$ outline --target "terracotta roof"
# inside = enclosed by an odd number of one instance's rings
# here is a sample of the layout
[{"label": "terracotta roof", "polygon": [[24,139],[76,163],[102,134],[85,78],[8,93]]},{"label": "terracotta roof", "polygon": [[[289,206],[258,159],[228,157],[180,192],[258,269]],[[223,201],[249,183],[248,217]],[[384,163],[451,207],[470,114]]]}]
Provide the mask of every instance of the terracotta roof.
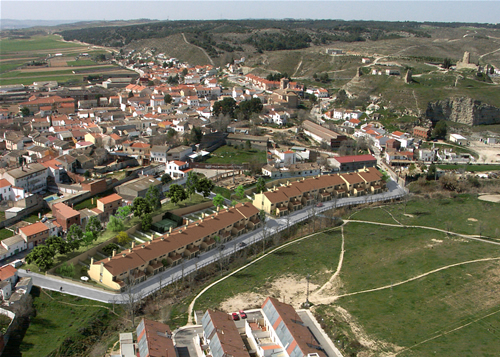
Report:
[{"label": "terracotta roof", "polygon": [[50,230],[49,229],[45,224],[41,222],[38,222],[18,229],[27,236],[32,236],[32,235],[46,231]]},{"label": "terracotta roof", "polygon": [[[230,315],[224,312],[211,310],[209,309],[207,312],[213,325],[214,334],[217,334],[218,340],[222,349],[222,356],[243,357],[250,357],[249,353],[246,348],[235,324]],[[206,336],[208,337],[213,340],[213,336]]]},{"label": "terracotta roof", "polygon": [[51,168],[58,170],[58,169],[62,169],[62,163],[58,161],[55,159],[47,161],[40,163],[44,166],[48,168],[50,167]]},{"label": "terracotta roof", "polygon": [[5,179],[0,179],[0,188],[11,186],[11,183]]},{"label": "terracotta roof", "polygon": [[142,322],[144,323],[144,333],[138,331],[138,344],[143,345],[141,341],[145,338],[147,342],[148,352],[150,357],[176,356],[176,353],[172,338],[167,336],[173,336],[169,326],[165,324],[143,318]]},{"label": "terracotta roof", "polygon": [[78,215],[79,217],[80,213],[79,212],[70,207],[63,203],[57,203],[52,206],[52,209],[58,211],[63,217],[67,219]]},{"label": "terracotta roof", "polygon": [[342,163],[358,162],[369,161],[376,161],[376,159],[373,155],[367,154],[365,155],[355,155],[336,157],[334,158],[337,162]]},{"label": "terracotta roof", "polygon": [[6,280],[7,279],[15,275],[17,271],[17,269],[10,265],[6,265],[0,268],[0,281]]},{"label": "terracotta roof", "polygon": [[122,197],[117,194],[111,194],[111,195],[98,199],[97,201],[102,203],[103,204],[107,204],[113,202],[122,200]]}]

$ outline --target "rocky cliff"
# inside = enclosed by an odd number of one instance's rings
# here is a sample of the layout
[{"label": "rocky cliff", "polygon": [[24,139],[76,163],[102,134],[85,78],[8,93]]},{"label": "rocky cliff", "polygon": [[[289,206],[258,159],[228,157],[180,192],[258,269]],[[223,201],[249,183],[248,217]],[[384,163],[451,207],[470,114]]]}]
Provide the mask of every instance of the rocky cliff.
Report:
[{"label": "rocky cliff", "polygon": [[500,124],[500,108],[495,107],[467,97],[461,97],[459,98],[450,98],[432,103],[429,103],[426,112],[426,117],[434,122],[441,120],[447,120],[468,125],[495,124]]}]

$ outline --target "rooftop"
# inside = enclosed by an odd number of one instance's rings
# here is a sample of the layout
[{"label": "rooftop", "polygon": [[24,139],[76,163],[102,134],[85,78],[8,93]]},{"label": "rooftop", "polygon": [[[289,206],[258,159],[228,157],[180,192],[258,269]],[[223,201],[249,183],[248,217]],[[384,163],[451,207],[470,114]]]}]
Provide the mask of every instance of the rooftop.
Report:
[{"label": "rooftop", "polygon": [[8,171],[7,172],[10,176],[16,179],[19,179],[42,171],[47,170],[47,168],[41,164],[36,163],[32,163],[32,164],[18,168]]},{"label": "rooftop", "polygon": [[37,222],[28,226],[20,228],[19,230],[27,236],[32,236],[32,235],[46,231],[50,230],[49,229],[45,224],[41,222]]}]

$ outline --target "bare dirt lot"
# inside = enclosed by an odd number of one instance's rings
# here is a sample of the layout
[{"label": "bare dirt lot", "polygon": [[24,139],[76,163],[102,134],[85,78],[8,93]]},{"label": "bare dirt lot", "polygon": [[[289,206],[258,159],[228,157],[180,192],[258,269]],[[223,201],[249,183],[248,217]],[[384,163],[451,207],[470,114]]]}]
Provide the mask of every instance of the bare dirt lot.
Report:
[{"label": "bare dirt lot", "polygon": [[488,145],[479,141],[471,141],[469,148],[475,151],[479,154],[479,161],[487,163],[495,163],[500,162],[500,144]]}]

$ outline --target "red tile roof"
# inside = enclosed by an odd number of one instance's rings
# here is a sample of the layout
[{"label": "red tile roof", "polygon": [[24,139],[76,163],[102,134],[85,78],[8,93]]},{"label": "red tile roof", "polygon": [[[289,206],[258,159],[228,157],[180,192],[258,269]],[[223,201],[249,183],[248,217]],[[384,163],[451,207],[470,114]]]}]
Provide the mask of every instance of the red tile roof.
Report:
[{"label": "red tile roof", "polygon": [[113,202],[122,200],[122,197],[117,194],[111,194],[111,195],[98,199],[97,201],[101,202],[103,204],[107,204]]},{"label": "red tile roof", "polygon": [[18,229],[27,236],[31,236],[35,234],[41,233],[45,231],[48,231],[49,229],[45,224],[41,222],[38,222]]},{"label": "red tile roof", "polygon": [[373,155],[367,154],[365,155],[355,155],[345,156],[335,157],[334,159],[340,163],[360,162],[367,161],[376,161],[376,159]]},{"label": "red tile roof", "polygon": [[17,269],[10,265],[6,265],[0,268],[0,281],[6,280],[7,279],[15,275],[17,271]]},{"label": "red tile roof", "polygon": [[0,179],[0,188],[11,186],[11,183],[5,179]]}]

